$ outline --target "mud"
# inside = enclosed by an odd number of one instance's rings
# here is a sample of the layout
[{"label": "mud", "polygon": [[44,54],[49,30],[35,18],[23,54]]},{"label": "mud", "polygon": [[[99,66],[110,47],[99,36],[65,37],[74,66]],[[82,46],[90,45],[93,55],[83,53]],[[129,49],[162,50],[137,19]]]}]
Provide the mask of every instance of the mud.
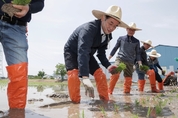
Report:
[{"label": "mud", "polygon": [[6,87],[1,87],[0,92],[1,99],[0,102],[0,117],[4,116],[4,118],[10,118],[10,116],[14,114],[14,118],[174,118],[178,117],[178,91],[176,86],[168,86],[164,87],[165,91],[164,93],[154,93],[150,92],[150,87],[148,83],[147,83],[145,88],[145,92],[141,93],[137,91],[137,84],[133,82],[132,87],[131,94],[123,94],[123,88],[122,84],[116,86],[112,95],[109,95],[110,99],[108,102],[99,100],[98,94],[95,88],[95,98],[91,99],[85,96],[85,92],[83,87],[81,87],[81,100],[80,104],[75,104],[71,102],[68,93],[67,86],[63,86],[47,87],[39,89],[41,87],[29,87],[28,94],[28,100],[26,108],[24,111],[20,111],[16,110],[17,111],[8,110],[7,100],[6,93]]}]

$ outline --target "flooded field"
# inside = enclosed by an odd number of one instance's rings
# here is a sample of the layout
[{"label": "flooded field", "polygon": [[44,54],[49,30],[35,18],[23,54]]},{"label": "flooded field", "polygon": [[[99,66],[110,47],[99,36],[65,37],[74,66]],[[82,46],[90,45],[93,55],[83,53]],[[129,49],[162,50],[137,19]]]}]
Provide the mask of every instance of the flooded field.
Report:
[{"label": "flooded field", "polygon": [[83,86],[81,86],[81,104],[75,104],[71,103],[70,98],[69,100],[67,86],[68,85],[59,83],[52,86],[36,85],[38,86],[29,86],[28,88],[27,105],[25,110],[18,110],[8,111],[8,107],[6,91],[7,87],[6,85],[0,85],[0,117],[7,118],[178,118],[178,92],[177,87],[165,87],[165,93],[158,94],[149,92],[150,88],[149,82],[147,82],[144,93],[139,93],[137,90],[137,83],[133,83],[132,86],[131,94],[127,95],[123,95],[123,88],[122,83],[123,82],[119,81],[114,91],[113,95],[110,95],[110,100],[106,103],[99,100],[97,91],[95,88],[95,98],[93,99],[88,98],[84,93],[85,92]]}]

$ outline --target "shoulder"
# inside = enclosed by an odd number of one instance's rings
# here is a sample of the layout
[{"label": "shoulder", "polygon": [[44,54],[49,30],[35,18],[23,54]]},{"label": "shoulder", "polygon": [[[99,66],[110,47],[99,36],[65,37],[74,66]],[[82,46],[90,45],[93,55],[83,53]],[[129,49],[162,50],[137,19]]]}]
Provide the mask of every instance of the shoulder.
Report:
[{"label": "shoulder", "polygon": [[94,21],[87,22],[77,27],[75,31],[78,32],[88,32],[89,34],[89,32],[93,34],[100,32],[101,28],[100,23],[102,23],[97,20],[92,20]]},{"label": "shoulder", "polygon": [[140,41],[138,39],[133,36],[132,37],[132,43],[134,43],[138,45],[140,48],[139,44],[140,46]]},{"label": "shoulder", "polygon": [[101,21],[99,20],[95,20],[88,22],[82,25],[82,26],[85,30],[89,30],[94,32],[101,29]]},{"label": "shoulder", "polygon": [[119,40],[123,40],[127,39],[127,35],[123,36],[121,36],[117,39]]}]

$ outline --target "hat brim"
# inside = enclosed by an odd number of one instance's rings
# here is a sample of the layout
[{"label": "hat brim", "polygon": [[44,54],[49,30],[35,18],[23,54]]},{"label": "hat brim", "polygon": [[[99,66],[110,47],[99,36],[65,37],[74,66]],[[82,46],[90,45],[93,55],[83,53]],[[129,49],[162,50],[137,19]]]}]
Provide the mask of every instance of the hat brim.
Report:
[{"label": "hat brim", "polygon": [[101,19],[103,15],[106,15],[111,17],[115,19],[120,22],[119,27],[128,28],[129,26],[127,24],[120,20],[121,19],[117,17],[112,15],[113,14],[109,14],[98,10],[92,10],[92,13],[96,18]]},{"label": "hat brim", "polygon": [[149,47],[155,47],[151,45],[144,41],[140,41],[141,43],[145,43],[149,45],[151,46]]},{"label": "hat brim", "polygon": [[157,53],[156,55],[152,55],[151,52],[147,52],[147,55],[153,57],[157,58],[162,56],[160,55],[162,54]]},{"label": "hat brim", "polygon": [[130,27],[127,28],[132,29],[136,31],[141,31],[142,29]]}]

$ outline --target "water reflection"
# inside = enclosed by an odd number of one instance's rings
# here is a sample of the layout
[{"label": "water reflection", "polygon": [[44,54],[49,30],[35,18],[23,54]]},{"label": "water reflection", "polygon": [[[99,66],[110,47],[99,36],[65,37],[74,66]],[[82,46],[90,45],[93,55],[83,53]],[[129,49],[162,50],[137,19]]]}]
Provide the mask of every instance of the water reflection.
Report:
[{"label": "water reflection", "polygon": [[2,112],[4,113],[0,115],[0,118],[50,118],[45,116],[44,115],[38,114],[34,112],[30,111],[32,110],[25,109],[27,110],[23,109],[10,109],[6,112]]},{"label": "water reflection", "polygon": [[44,86],[40,85],[38,85],[37,88],[37,92],[43,92],[44,90]]},{"label": "water reflection", "polygon": [[[79,105],[75,104],[68,107],[68,118],[77,118],[78,117],[80,118],[80,117],[82,118],[81,116],[82,116],[82,113],[80,114],[80,108],[79,108]],[[80,116],[81,115],[81,116]]]},{"label": "water reflection", "polygon": [[[147,93],[141,95],[137,94],[124,95],[122,92],[117,94],[114,94],[110,96],[110,101],[106,103],[100,100],[98,99],[100,98],[95,98],[94,100],[90,100],[89,98],[85,96],[85,93],[84,88],[81,87],[81,103],[79,104],[73,104],[68,97],[63,97],[61,99],[61,96],[65,96],[65,94],[68,94],[66,85],[57,85],[59,86],[47,87],[41,86],[29,87],[28,90],[28,97],[27,97],[29,101],[26,108],[28,108],[29,109],[21,110],[10,110],[6,112],[4,112],[4,111],[8,109],[6,90],[6,86],[2,87],[1,86],[0,93],[1,98],[0,102],[0,117],[4,115],[4,118],[16,118],[16,114],[19,118],[57,118],[62,117],[67,118],[83,118],[81,117],[96,118],[100,117],[109,118],[113,118],[126,117],[130,116],[131,117],[135,116],[135,118],[142,117],[154,118],[157,117],[169,117],[174,116],[174,114],[168,106],[166,107],[162,107],[161,106],[162,110],[159,115],[157,113],[159,109],[156,109],[156,102],[160,102],[153,99],[155,96],[155,94],[151,94]],[[48,97],[47,94],[55,95],[52,97]],[[98,96],[96,90],[95,91],[96,96]],[[172,96],[176,96],[175,94],[171,94]],[[165,98],[169,96],[168,95],[163,97]],[[43,114],[45,115],[41,115],[41,113]],[[1,112],[2,109],[3,112]]]}]

